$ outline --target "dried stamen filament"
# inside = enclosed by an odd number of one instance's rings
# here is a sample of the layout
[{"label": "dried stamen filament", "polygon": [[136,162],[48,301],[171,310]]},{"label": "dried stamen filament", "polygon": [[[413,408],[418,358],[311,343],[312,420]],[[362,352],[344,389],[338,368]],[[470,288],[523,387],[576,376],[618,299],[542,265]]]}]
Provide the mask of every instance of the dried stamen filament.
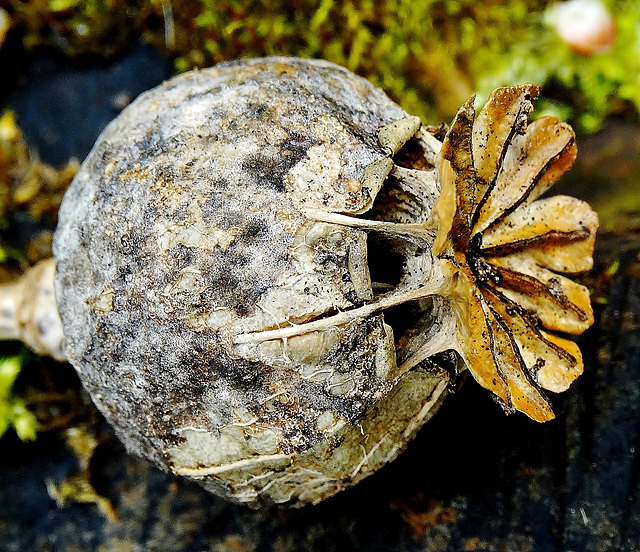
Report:
[{"label": "dried stamen filament", "polygon": [[441,287],[441,280],[420,287],[399,291],[386,295],[378,300],[369,304],[333,315],[301,324],[276,329],[242,333],[235,336],[233,341],[237,344],[252,343],[280,339],[284,339],[313,332],[326,330],[330,328],[342,326],[355,320],[369,317],[381,311],[407,302],[425,298],[438,293]]}]

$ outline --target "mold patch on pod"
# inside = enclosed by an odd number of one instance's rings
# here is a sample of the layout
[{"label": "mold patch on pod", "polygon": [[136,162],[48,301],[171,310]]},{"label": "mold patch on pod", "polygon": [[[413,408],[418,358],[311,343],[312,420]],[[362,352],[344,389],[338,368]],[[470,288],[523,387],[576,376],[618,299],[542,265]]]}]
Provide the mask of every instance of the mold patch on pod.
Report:
[{"label": "mold patch on pod", "polygon": [[[94,400],[129,449],[178,474],[194,477],[210,490],[242,502],[314,503],[361,479],[397,455],[444,397],[447,377],[423,358],[398,369],[393,331],[379,311],[302,335],[254,341],[237,336],[287,328],[367,306],[376,293],[370,275],[372,245],[364,229],[334,223],[334,218],[384,211],[385,219],[414,224],[425,222],[438,191],[434,172],[394,168],[389,156],[399,149],[391,131],[390,147],[380,145],[378,129],[408,115],[375,87],[343,69],[323,61],[270,58],[229,63],[180,76],[141,96],[105,129],[64,198],[54,245],[57,266],[56,289],[65,336],[65,356],[73,363]],[[408,270],[400,279],[409,289],[429,271],[428,232],[422,228],[417,239],[394,245]],[[418,169],[432,169],[438,143],[430,134],[418,135],[411,145]],[[418,317],[428,317],[433,307],[427,299],[418,309]],[[412,335],[403,340],[411,351]]]}]

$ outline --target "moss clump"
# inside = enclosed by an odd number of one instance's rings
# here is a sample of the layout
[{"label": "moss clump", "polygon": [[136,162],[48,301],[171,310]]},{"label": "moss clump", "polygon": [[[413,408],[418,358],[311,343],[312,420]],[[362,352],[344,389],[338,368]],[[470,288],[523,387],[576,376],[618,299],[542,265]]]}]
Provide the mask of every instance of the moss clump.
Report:
[{"label": "moss clump", "polygon": [[[515,2],[492,8],[501,23],[480,30],[475,22],[468,24],[477,37],[473,42],[477,42],[475,53],[469,55],[470,71],[480,95],[488,95],[495,87],[509,85],[518,82],[535,82],[546,85],[546,108],[565,118],[571,118],[573,123],[579,130],[589,133],[599,129],[605,117],[611,113],[629,114],[630,108],[635,116],[640,105],[640,3],[630,0],[617,1],[605,0],[615,20],[617,35],[611,50],[590,57],[574,52],[556,33],[549,20],[549,9],[530,13],[526,8],[527,2]],[[561,104],[550,100],[561,98]]]},{"label": "moss clump", "polygon": [[9,428],[13,428],[20,439],[25,440],[31,440],[35,439],[38,425],[35,415],[29,411],[24,401],[20,398],[14,395],[12,391],[14,383],[21,370],[22,364],[19,356],[14,356],[0,361],[0,438]]},{"label": "moss clump", "polygon": [[96,504],[105,517],[113,522],[117,521],[117,513],[109,500],[97,493],[91,481],[90,462],[99,443],[96,434],[96,428],[90,424],[82,424],[77,426],[66,429],[64,434],[67,447],[74,455],[79,465],[80,471],[74,475],[69,476],[57,484],[51,478],[46,481],[47,491],[60,507],[75,503],[85,503]]},{"label": "moss clump", "polygon": [[11,18],[12,27],[22,30],[24,47],[31,48],[45,44],[60,48],[70,55],[97,54],[101,56],[117,55],[138,36],[140,27],[144,25],[152,12],[152,2],[144,1],[132,2],[128,0],[9,0],[6,8]]},{"label": "moss clump", "polygon": [[637,23],[640,18],[640,5],[632,0],[620,1],[606,0],[615,18],[618,31],[616,44],[608,53],[585,58],[562,42],[544,18],[551,2],[540,0],[493,0],[489,2],[438,0],[390,0],[383,3],[372,0],[299,0],[294,2],[279,0],[89,0],[9,0],[8,7],[14,27],[23,29],[25,45],[56,44],[69,54],[96,53],[113,56],[141,35],[174,59],[178,72],[239,57],[279,54],[323,58],[345,66],[382,87],[408,111],[428,121],[448,120],[473,90],[485,96],[496,86],[526,82],[548,85],[547,109],[574,116],[573,123],[588,132],[598,128],[603,118],[611,112],[623,113],[640,108],[640,42]]}]

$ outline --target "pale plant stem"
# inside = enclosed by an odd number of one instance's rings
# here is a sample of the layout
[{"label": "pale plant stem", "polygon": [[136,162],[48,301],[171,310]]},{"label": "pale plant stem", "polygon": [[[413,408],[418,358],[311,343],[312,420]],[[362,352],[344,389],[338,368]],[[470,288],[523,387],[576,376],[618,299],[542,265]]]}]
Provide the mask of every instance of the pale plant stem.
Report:
[{"label": "pale plant stem", "polygon": [[54,290],[55,260],[47,259],[35,265],[16,281],[0,286],[0,340],[21,340],[39,354],[51,356],[59,360],[65,359],[61,349],[63,334],[62,326],[58,313]]},{"label": "pale plant stem", "polygon": [[9,340],[20,339],[21,332],[19,327],[17,313],[23,300],[24,292],[24,282],[21,277],[18,281],[11,282],[0,286],[0,340]]}]

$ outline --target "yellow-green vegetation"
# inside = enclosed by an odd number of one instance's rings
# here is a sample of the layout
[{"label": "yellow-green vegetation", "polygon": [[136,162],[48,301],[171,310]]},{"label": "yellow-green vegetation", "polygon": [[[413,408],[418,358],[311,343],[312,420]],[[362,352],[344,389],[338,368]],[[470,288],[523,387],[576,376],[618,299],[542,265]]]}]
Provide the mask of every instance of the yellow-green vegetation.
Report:
[{"label": "yellow-green vegetation", "polygon": [[145,1],[132,2],[127,0],[8,0],[6,8],[11,18],[13,29],[19,29],[23,34],[23,44],[28,48],[48,44],[60,47],[69,55],[96,54],[108,57],[119,53],[135,39],[140,28],[150,15],[145,6],[153,2]]},{"label": "yellow-green vegetation", "polygon": [[31,440],[35,439],[38,426],[36,418],[27,408],[23,400],[12,393],[13,385],[21,370],[21,362],[20,357],[14,356],[0,361],[0,437],[10,428],[14,429],[20,439],[25,440]]},{"label": "yellow-green vegetation", "polygon": [[334,0],[69,0],[8,0],[7,8],[15,29],[22,29],[26,46],[48,43],[60,46],[69,54],[96,53],[107,56],[124,50],[138,35],[164,50],[174,61],[178,72],[238,57],[280,54],[324,58],[345,66],[378,84],[409,111],[432,123],[449,119],[456,109],[474,90],[484,97],[497,86],[533,81],[547,86],[546,111],[560,111],[584,131],[595,131],[608,113],[636,113],[640,103],[640,3],[633,0],[605,0],[615,19],[618,38],[609,52],[591,56],[579,55],[560,39],[546,17],[552,2],[540,0],[421,0],[349,0],[342,2]]},{"label": "yellow-green vegetation", "polygon": [[115,510],[109,500],[98,494],[91,483],[90,462],[99,443],[92,429],[84,424],[70,428],[65,431],[65,439],[67,447],[73,454],[79,465],[80,470],[77,474],[69,476],[58,484],[51,480],[47,480],[46,484],[49,495],[54,499],[59,507],[63,507],[68,504],[79,503],[91,503],[96,504],[102,513],[111,521],[117,521],[117,516]]},{"label": "yellow-green vegetation", "polygon": [[[524,5],[530,2],[510,2],[508,7],[503,7],[504,14],[503,25],[496,25],[492,30],[476,31],[485,36],[480,42],[480,46],[470,60],[471,73],[475,75],[476,90],[485,95],[497,86],[509,85],[515,82],[534,82],[559,89],[563,98],[563,105],[555,105],[564,109],[560,114],[564,118],[575,116],[574,124],[582,131],[593,132],[599,128],[605,116],[612,112],[622,113],[630,106],[635,106],[636,114],[640,104],[640,3],[633,0],[611,1],[607,0],[603,3],[608,6],[614,18],[617,30],[616,40],[609,51],[591,56],[587,56],[576,53],[567,45],[562,42],[548,22],[547,11],[528,13]],[[507,20],[518,21],[513,27]]]}]

